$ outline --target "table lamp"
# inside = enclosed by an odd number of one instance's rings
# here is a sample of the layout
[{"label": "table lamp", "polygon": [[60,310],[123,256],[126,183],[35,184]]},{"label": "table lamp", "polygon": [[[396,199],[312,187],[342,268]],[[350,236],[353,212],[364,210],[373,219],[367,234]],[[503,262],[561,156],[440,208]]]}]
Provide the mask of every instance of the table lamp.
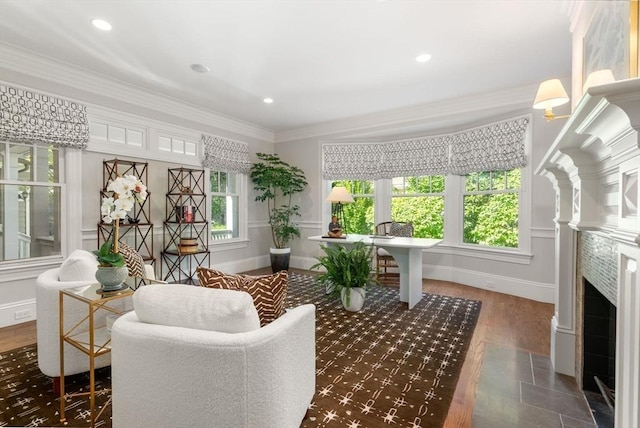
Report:
[{"label": "table lamp", "polygon": [[326,201],[332,203],[332,215],[337,216],[343,231],[346,236],[346,222],[345,224],[343,205],[345,203],[353,203],[354,199],[350,193],[345,187],[341,186],[336,186],[332,188],[330,193],[326,199]]}]

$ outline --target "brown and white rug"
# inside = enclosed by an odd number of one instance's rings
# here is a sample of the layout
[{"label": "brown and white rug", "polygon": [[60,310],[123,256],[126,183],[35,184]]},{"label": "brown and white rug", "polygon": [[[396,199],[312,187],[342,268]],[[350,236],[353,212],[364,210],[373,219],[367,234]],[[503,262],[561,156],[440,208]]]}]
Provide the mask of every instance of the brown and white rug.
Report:
[{"label": "brown and white rug", "polygon": [[290,306],[306,303],[316,303],[316,394],[311,406],[309,419],[303,423],[302,427],[342,427],[355,428],[392,426],[399,427],[441,427],[446,417],[480,310],[481,302],[440,295],[425,294],[420,302],[411,310],[407,311],[407,305],[399,302],[397,288],[374,286],[367,288],[366,302],[362,312],[348,313],[334,297],[323,295],[312,277],[292,274],[296,288],[289,295]]},{"label": "brown and white rug", "polygon": [[[428,294],[409,312],[405,304],[398,302],[398,288],[374,286],[368,288],[365,306],[360,313],[346,312],[336,298],[324,295],[324,289],[311,276],[290,273],[287,307],[292,307],[305,303],[315,303],[316,313],[316,394],[311,405],[309,418],[303,422],[302,427],[340,427],[355,428],[391,426],[400,427],[441,427],[445,419],[480,310],[480,302],[445,296]],[[50,379],[41,374],[37,366],[37,352],[34,345],[0,354],[0,426],[88,426],[88,399],[71,400],[66,409],[68,424],[59,424],[59,398],[53,393]],[[82,374],[67,378],[66,392],[87,390],[89,375]],[[96,377],[100,387],[109,387],[109,367],[98,371]],[[107,406],[96,426],[109,427],[111,409]],[[108,397],[97,397],[98,406],[102,407]]]}]

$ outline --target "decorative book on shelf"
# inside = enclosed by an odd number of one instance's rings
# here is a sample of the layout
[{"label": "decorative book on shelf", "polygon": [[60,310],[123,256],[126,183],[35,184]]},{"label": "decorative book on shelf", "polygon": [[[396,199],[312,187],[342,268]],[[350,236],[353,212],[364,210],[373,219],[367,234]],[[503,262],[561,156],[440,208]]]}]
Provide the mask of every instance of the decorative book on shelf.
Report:
[{"label": "decorative book on shelf", "polygon": [[209,246],[210,223],[206,217],[207,213],[205,185],[205,170],[180,167],[168,170],[167,194],[165,200],[165,207],[166,215],[164,223],[162,261],[164,281],[183,283],[197,283],[196,267],[209,265]]},{"label": "decorative book on shelf", "polygon": [[[120,220],[118,240],[127,244],[138,252],[146,263],[154,264],[155,260],[153,249],[153,227],[150,210],[151,204],[151,192],[147,189],[148,195],[142,203],[136,200],[126,220]],[[100,192],[100,205],[104,196],[112,196],[112,192],[107,191],[108,184],[117,178],[127,175],[133,175],[141,180],[148,187],[148,163],[116,159],[103,161],[103,186]],[[97,227],[98,248],[105,242],[114,238],[114,224],[105,224],[101,217]]]}]

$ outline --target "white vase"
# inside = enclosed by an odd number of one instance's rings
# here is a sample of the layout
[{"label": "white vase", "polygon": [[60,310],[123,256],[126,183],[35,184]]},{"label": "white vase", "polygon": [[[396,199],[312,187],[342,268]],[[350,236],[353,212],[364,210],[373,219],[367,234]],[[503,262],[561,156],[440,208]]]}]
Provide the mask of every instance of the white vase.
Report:
[{"label": "white vase", "polygon": [[[341,291],[341,299],[344,307],[347,311],[356,312],[361,310],[364,304],[366,293],[365,288],[359,287],[348,288],[350,289],[343,288]],[[347,290],[349,293],[349,303],[347,306]]]}]

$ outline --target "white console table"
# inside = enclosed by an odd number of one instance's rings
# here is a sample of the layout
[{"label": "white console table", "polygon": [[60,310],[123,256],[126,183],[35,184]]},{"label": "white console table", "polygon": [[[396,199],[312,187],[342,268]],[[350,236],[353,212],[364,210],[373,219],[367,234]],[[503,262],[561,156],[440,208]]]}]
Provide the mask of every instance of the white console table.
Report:
[{"label": "white console table", "polygon": [[348,234],[345,239],[335,238],[330,238],[319,236],[313,236],[308,238],[309,240],[323,242],[329,244],[346,245],[350,245],[356,242],[362,242],[366,244],[383,248],[389,252],[394,258],[398,265],[400,277],[400,286],[399,295],[400,301],[408,303],[408,308],[411,309],[419,302],[422,296],[422,253],[424,249],[432,248],[443,241],[439,239],[398,237],[388,238],[376,238],[368,235]]}]

